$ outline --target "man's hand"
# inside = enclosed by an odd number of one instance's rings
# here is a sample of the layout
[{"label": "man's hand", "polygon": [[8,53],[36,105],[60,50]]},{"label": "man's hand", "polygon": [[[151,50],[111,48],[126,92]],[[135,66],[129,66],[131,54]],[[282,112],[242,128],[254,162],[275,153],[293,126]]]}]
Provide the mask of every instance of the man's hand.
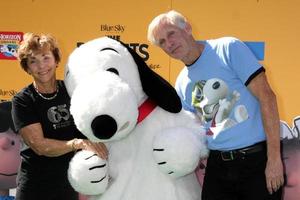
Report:
[{"label": "man's hand", "polygon": [[268,159],[265,171],[267,188],[270,194],[277,191],[284,183],[283,168],[282,160],[280,158],[274,159],[272,160]]}]

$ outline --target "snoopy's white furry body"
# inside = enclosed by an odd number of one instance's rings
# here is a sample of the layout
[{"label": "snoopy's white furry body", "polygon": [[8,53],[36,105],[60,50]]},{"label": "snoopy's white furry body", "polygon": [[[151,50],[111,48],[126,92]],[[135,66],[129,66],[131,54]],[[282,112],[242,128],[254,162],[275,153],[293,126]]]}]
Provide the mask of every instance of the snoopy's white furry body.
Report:
[{"label": "snoopy's white furry body", "polygon": [[[65,82],[71,97],[71,111],[75,122],[80,131],[93,141],[105,143],[109,150],[109,157],[107,161],[95,156],[92,152],[82,151],[77,153],[71,161],[68,174],[71,185],[79,192],[89,195],[95,200],[200,200],[201,189],[193,172],[199,161],[200,157],[205,157],[208,153],[204,139],[205,132],[200,123],[194,115],[183,110],[177,112],[167,111],[169,106],[159,105],[142,121],[138,124],[139,109],[147,99],[157,98],[147,95],[144,91],[146,86],[143,82],[144,75],[136,68],[140,67],[132,57],[133,53],[118,42],[108,38],[101,38],[89,42],[75,51],[70,57],[66,69]],[[116,124],[111,126],[116,129],[104,127],[110,133],[105,136],[106,132],[99,134],[104,126],[108,124]],[[153,89],[158,89],[153,81]],[[164,92],[157,96],[167,96]],[[108,122],[102,120],[109,118]]]},{"label": "snoopy's white furry body", "polygon": [[[191,123],[190,117],[186,116],[186,121],[181,119],[187,114],[183,112],[179,114],[168,114],[160,108],[158,108],[140,124],[136,127],[126,139],[120,140],[109,144],[109,150],[110,154],[108,162],[108,173],[111,179],[107,189],[102,195],[101,195],[93,199],[110,200],[196,200],[200,200],[201,190],[194,173],[178,178],[173,178],[161,172],[158,165],[153,155],[153,149],[152,144],[154,139],[157,135],[162,134],[162,130],[174,127],[190,125],[196,125]],[[182,150],[183,145],[191,145],[173,141],[174,147],[176,147],[177,142],[182,146],[177,146],[177,149],[171,149],[177,151],[177,156],[168,158],[170,160],[161,160],[164,161],[170,162],[174,159],[189,159]],[[187,134],[187,137],[196,143],[193,145],[200,145],[197,141],[198,138],[194,135]],[[191,163],[191,169],[198,163]],[[95,175],[94,176],[96,180],[102,178]],[[171,154],[166,153],[165,157]]]}]

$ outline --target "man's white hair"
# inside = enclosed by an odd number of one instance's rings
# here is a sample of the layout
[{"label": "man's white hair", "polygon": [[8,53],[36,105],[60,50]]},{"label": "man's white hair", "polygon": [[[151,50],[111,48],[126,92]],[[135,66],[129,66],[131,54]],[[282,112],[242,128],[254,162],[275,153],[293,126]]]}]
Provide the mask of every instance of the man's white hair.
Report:
[{"label": "man's white hair", "polygon": [[152,44],[157,45],[158,45],[158,40],[157,42],[155,36],[155,32],[160,25],[164,23],[171,24],[176,26],[182,29],[184,29],[186,25],[187,21],[187,20],[183,15],[178,12],[174,10],[172,10],[165,13],[159,15],[152,20],[148,27],[148,31],[147,38]]}]

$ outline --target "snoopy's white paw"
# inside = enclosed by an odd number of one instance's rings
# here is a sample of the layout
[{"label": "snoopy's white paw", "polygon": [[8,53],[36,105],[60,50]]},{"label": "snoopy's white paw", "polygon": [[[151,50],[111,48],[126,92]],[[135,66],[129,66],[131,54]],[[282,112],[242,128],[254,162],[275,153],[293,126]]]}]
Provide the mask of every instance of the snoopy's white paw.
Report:
[{"label": "snoopy's white paw", "polygon": [[230,104],[230,102],[225,98],[221,99],[219,101],[220,108],[221,107],[227,108]]},{"label": "snoopy's white paw", "polygon": [[232,98],[234,101],[238,101],[240,98],[240,93],[238,91],[234,90],[232,94]]},{"label": "snoopy's white paw", "polygon": [[201,156],[206,156],[207,152],[208,152],[202,135],[196,133],[190,129],[182,127],[176,127],[165,130],[157,135],[154,140],[153,147],[153,151],[154,159],[157,163],[159,168],[163,173],[167,174],[172,177],[177,178],[188,174],[194,171],[198,163]]},{"label": "snoopy's white paw", "polygon": [[70,162],[68,172],[68,178],[71,185],[75,190],[83,194],[88,195],[95,195],[103,193],[106,189],[108,184],[107,161],[102,159],[92,152],[83,150],[84,151],[77,152]]},{"label": "snoopy's white paw", "polygon": [[238,123],[240,123],[246,120],[246,118],[247,120],[249,116],[246,108],[244,105],[240,105],[236,106],[234,113],[235,118]]}]

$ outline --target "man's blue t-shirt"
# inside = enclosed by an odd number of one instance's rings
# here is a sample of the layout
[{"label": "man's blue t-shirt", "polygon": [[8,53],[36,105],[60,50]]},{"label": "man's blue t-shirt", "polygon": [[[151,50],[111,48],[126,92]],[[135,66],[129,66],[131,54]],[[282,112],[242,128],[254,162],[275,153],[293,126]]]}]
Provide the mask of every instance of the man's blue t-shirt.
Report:
[{"label": "man's blue t-shirt", "polygon": [[207,129],[206,135],[207,135],[209,149],[220,150],[229,150],[242,148],[264,140],[265,136],[259,102],[251,93],[247,88],[248,83],[258,74],[264,70],[255,57],[245,44],[236,38],[228,37],[212,40],[208,40],[202,43],[206,46],[201,55],[196,62],[189,66],[184,67],[177,78],[175,87],[182,101],[184,109],[197,113],[205,122]]}]

